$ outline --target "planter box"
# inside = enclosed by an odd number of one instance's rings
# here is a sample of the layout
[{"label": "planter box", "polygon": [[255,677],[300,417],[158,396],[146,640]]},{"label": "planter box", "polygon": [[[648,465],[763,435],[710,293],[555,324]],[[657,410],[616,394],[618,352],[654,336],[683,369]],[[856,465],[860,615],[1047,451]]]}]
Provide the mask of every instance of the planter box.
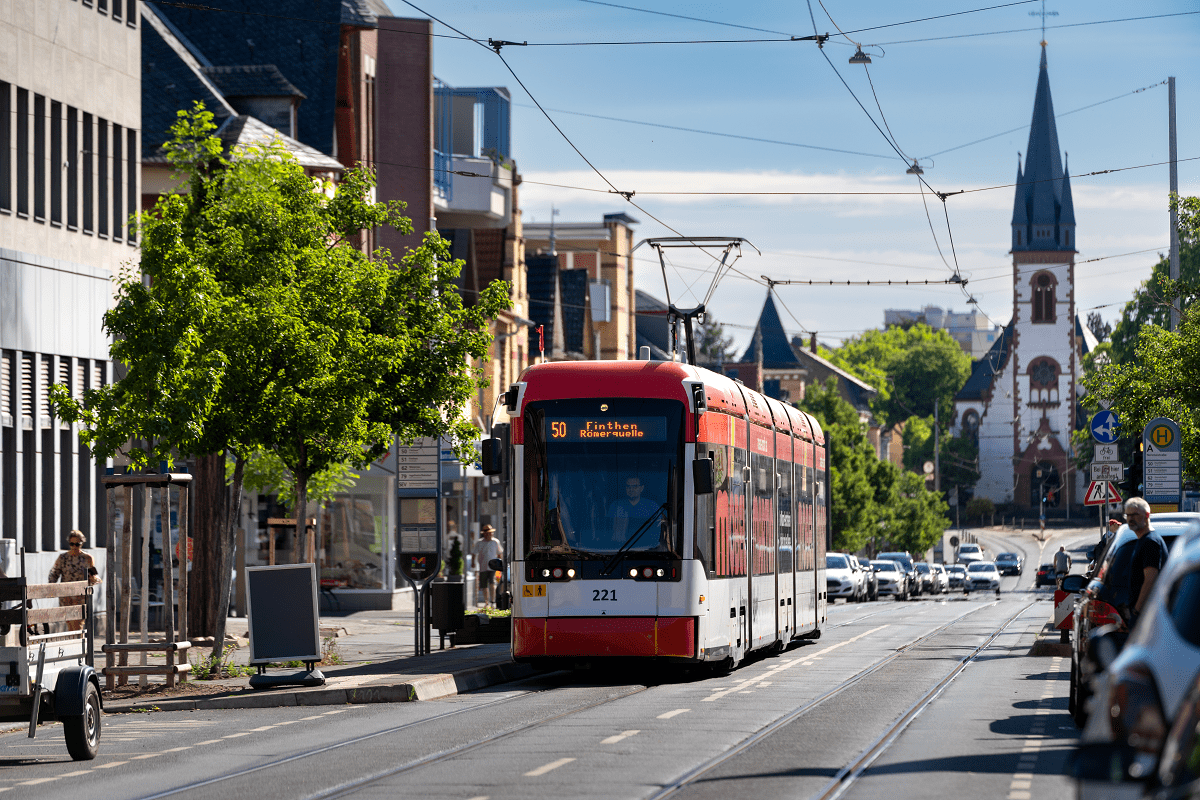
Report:
[{"label": "planter box", "polygon": [[511,617],[492,618],[484,614],[464,615],[463,625],[457,631],[454,642],[456,644],[501,643],[511,642]]}]

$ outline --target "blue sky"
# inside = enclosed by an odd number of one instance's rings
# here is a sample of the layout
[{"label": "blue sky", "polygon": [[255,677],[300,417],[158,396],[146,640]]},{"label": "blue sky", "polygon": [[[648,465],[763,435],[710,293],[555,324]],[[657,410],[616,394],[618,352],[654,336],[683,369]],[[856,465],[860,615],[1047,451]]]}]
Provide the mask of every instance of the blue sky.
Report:
[{"label": "blue sky", "polygon": [[[518,77],[589,160],[645,210],[685,235],[742,235],[764,252],[745,251],[737,267],[749,276],[808,280],[944,279],[952,273],[938,253],[915,181],[811,41],[748,43],[528,46],[501,51]],[[1083,178],[1082,174],[1167,160],[1167,87],[1158,83],[1176,76],[1180,159],[1200,157],[1200,15],[1194,2],[1167,0],[1129,3],[1047,1],[1047,54],[1060,143],[1069,155],[1078,224],[1077,308],[1082,315],[1096,306],[1111,321],[1157,259],[1156,252],[1106,259],[1138,250],[1167,250],[1166,165]],[[1011,184],[1026,143],[1038,72],[1041,30],[912,41],[1037,27],[1040,1],[850,34],[875,56],[869,70],[884,116],[902,152],[923,158],[928,184],[943,193]],[[660,15],[578,0],[481,2],[414,0],[423,10],[476,38],[551,43],[782,38],[814,32],[806,3],[618,1]],[[563,221],[593,221],[606,212],[624,211],[639,220],[637,238],[672,234],[618,195],[538,184],[608,189],[537,109],[494,53],[471,42],[441,37],[435,41],[434,74],[453,85],[503,85],[514,95],[513,154],[524,179],[519,198],[526,221],[548,221],[552,204]],[[953,196],[946,202],[958,265],[981,309],[1001,326],[1011,318],[1012,286],[1008,248],[1013,188]],[[966,310],[966,299],[958,287],[804,287],[777,287],[785,328],[812,331],[829,343],[882,324],[884,308],[919,308],[928,304]],[[834,34],[823,50],[877,123],[883,126],[864,68],[846,63],[855,50],[834,27],[848,31],[996,5],[985,0],[850,3],[812,0],[817,30]],[[744,348],[766,291],[762,284],[731,274],[710,309]],[[679,254],[672,290],[681,305],[690,301],[684,284],[713,265],[702,253]],[[693,191],[750,192],[884,192],[901,194],[799,196],[681,196],[654,193]],[[637,286],[662,297],[662,278],[650,252],[638,251]],[[938,244],[953,267],[942,202],[926,196]],[[581,113],[793,143],[776,144],[597,119]],[[1200,194],[1200,159],[1179,165],[1180,192]],[[397,16],[421,16],[398,0],[389,0]],[[1171,14],[1177,16],[1094,25],[1080,23]],[[942,152],[1014,128],[1022,129],[970,146]],[[703,18],[743,28],[682,19],[666,14]]]}]

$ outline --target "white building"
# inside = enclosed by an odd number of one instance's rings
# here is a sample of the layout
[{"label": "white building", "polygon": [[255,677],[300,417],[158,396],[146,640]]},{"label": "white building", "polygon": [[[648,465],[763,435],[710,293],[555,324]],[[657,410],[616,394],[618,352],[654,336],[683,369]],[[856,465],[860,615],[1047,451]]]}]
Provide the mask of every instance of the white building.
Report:
[{"label": "white building", "polygon": [[[99,567],[104,567],[103,499],[97,478],[102,468],[79,443],[78,426],[62,424],[50,416],[47,391],[50,384],[65,383],[76,397],[113,379],[101,318],[112,302],[111,279],[122,263],[138,258],[134,233],[128,226],[129,216],[139,210],[138,166],[140,131],[140,31],[136,5],[97,3],[49,0],[11,3],[0,23],[0,66],[0,540],[25,547],[27,574],[43,581],[72,528],[84,530]],[[17,574],[2,557],[13,551],[10,545],[0,548],[0,565]]]},{"label": "white building", "polygon": [[988,352],[1002,332],[1002,327],[991,325],[987,317],[976,309],[963,313],[958,313],[950,309],[943,309],[937,306],[927,306],[920,310],[884,309],[885,326],[923,323],[933,328],[947,331],[967,354],[974,359],[982,358]]},{"label": "white building", "polygon": [[1043,496],[1052,509],[1079,504],[1086,484],[1070,463],[1071,433],[1082,424],[1079,403],[1082,356],[1094,349],[1097,341],[1077,317],[1074,288],[1075,222],[1069,176],[1061,161],[1050,90],[1044,45],[1024,169],[1019,163],[1011,230],[1014,299],[1013,318],[986,355],[974,364],[971,376],[955,399],[956,415],[953,432],[978,435],[980,475],[974,495],[1023,507],[1038,507]]}]

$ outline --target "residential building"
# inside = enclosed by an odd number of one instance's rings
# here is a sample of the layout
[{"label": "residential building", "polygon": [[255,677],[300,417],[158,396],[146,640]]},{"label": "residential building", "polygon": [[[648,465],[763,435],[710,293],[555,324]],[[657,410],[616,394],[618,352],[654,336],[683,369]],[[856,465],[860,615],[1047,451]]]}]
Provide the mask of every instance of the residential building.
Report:
[{"label": "residential building", "polygon": [[39,3],[12,3],[0,23],[0,41],[10,57],[0,60],[0,567],[15,575],[15,548],[24,547],[26,573],[44,579],[72,529],[81,529],[102,573],[107,529],[104,498],[98,479],[104,468],[79,441],[79,427],[53,418],[47,392],[52,384],[64,384],[75,398],[114,380],[102,318],[112,304],[112,279],[124,263],[138,259],[137,235],[128,218],[139,211],[140,91],[140,25],[136,2],[110,4],[49,0]]},{"label": "residential building", "polygon": [[1071,435],[1083,422],[1079,404],[1082,357],[1094,349],[1097,341],[1078,316],[1075,301],[1075,221],[1069,173],[1060,154],[1048,74],[1046,50],[1043,43],[1031,126],[1023,166],[1019,161],[1009,241],[1013,260],[1013,317],[986,355],[974,364],[970,378],[955,399],[955,421],[951,432],[978,437],[980,474],[974,494],[997,503],[1010,503],[1020,508],[1038,508],[1044,495],[1050,497],[1050,514],[1080,503],[1086,483],[1071,461]]},{"label": "residential building", "polygon": [[1002,331],[1000,327],[992,325],[989,319],[977,309],[961,313],[931,305],[919,310],[884,309],[884,323],[886,327],[919,323],[925,324],[935,329],[946,331],[962,347],[963,351],[974,359],[984,357]]}]

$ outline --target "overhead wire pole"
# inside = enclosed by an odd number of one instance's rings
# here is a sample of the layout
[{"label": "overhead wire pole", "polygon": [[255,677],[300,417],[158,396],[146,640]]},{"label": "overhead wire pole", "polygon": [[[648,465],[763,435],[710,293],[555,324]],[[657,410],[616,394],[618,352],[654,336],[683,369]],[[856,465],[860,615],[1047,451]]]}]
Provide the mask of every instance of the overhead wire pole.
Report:
[{"label": "overhead wire pole", "polygon": [[[1169,134],[1169,177],[1171,197],[1170,220],[1170,244],[1169,261],[1170,277],[1172,281],[1177,283],[1181,278],[1180,265],[1178,225],[1178,169],[1177,146],[1175,77],[1168,77]],[[1172,331],[1178,330],[1180,319],[1180,307],[1183,299],[1179,298],[1171,302],[1170,311],[1170,327]]]}]

